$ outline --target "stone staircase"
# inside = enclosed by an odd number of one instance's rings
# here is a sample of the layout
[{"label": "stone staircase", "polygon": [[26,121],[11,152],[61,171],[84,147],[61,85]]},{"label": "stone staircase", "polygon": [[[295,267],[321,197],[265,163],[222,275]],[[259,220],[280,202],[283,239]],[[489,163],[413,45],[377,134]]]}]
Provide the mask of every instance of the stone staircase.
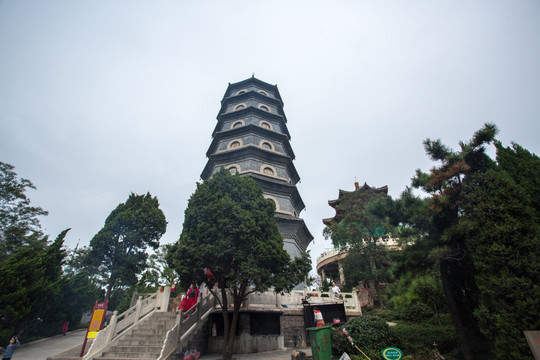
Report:
[{"label": "stone staircase", "polygon": [[144,320],[137,326],[133,329],[129,331],[119,340],[117,344],[113,345],[99,357],[95,360],[131,360],[135,359],[140,360],[156,360],[160,355],[163,343],[167,333],[176,323],[176,314],[169,312],[157,312],[151,315],[149,319]]}]

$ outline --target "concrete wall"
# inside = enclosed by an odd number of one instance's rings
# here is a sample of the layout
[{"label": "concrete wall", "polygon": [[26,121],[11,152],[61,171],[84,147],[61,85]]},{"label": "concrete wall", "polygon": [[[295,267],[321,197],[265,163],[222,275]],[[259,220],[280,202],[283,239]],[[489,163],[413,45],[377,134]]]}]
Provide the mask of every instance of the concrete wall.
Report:
[{"label": "concrete wall", "polygon": [[[240,331],[235,338],[234,353],[241,354],[261,352],[284,349],[283,340],[283,335],[250,335],[250,313],[240,313],[239,322],[238,326]],[[208,340],[208,353],[222,353],[225,346],[223,336],[212,336],[211,331]],[[221,316],[221,314],[214,314],[214,316]]]}]

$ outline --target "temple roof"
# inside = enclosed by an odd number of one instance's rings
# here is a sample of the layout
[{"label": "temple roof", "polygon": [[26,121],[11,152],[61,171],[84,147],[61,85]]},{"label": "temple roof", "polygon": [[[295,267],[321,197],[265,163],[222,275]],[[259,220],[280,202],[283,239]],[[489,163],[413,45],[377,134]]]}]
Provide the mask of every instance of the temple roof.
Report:
[{"label": "temple roof", "polygon": [[[328,203],[332,208],[336,209],[336,206],[338,206],[342,197],[345,195],[363,192],[371,190],[375,193],[380,193],[386,195],[388,194],[388,186],[385,186],[377,188],[373,188],[365,183],[361,188],[358,182],[355,182],[355,190],[351,191],[347,191],[345,190],[339,189],[338,199],[333,200],[329,200]],[[337,221],[336,219],[341,211],[336,210],[336,215],[332,218],[326,218],[322,220],[325,225],[329,226],[332,222]]]},{"label": "temple roof", "polygon": [[223,100],[228,97],[231,92],[237,89],[242,89],[240,88],[247,86],[245,85],[253,84],[260,87],[264,89],[265,88],[274,93],[276,98],[280,100],[283,106],[283,102],[280,95],[277,85],[272,85],[252,76],[252,77],[246,79],[235,83],[229,83],[228,87],[225,93]]}]

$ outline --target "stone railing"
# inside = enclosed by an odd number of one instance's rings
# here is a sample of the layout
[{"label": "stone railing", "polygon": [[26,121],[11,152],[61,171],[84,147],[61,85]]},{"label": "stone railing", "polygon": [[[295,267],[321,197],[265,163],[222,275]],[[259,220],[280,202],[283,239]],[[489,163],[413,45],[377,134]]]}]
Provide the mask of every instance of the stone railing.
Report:
[{"label": "stone railing", "polygon": [[338,255],[347,253],[349,250],[349,246],[342,246],[344,247],[325,249],[317,258],[317,264],[329,258],[331,258]]},{"label": "stone railing", "polygon": [[297,309],[302,309],[304,299],[310,303],[328,303],[343,302],[346,311],[354,311],[362,313],[358,299],[358,294],[356,291],[350,292],[341,292],[342,298],[340,299],[335,298],[333,292],[310,291],[306,288],[303,290],[293,290],[290,292],[285,292],[277,293],[272,291],[268,291],[260,293],[253,293],[249,295],[247,300],[243,302],[243,307],[264,308]]},{"label": "stone railing", "polygon": [[196,304],[185,313],[181,311],[177,316],[176,324],[172,329],[168,331],[164,340],[162,350],[158,360],[166,360],[171,358],[177,351],[182,349],[187,339],[192,332],[196,330],[199,323],[201,325],[215,307],[215,303],[213,295],[209,292],[205,295],[200,297]]},{"label": "stone railing", "polygon": [[144,298],[140,296],[135,305],[119,315],[115,310],[108,324],[103,330],[99,331],[90,348],[82,360],[89,360],[99,356],[120,336],[132,328],[143,319],[149,316],[155,311],[167,311],[167,309],[170,293],[170,288],[168,286],[151,295]]}]

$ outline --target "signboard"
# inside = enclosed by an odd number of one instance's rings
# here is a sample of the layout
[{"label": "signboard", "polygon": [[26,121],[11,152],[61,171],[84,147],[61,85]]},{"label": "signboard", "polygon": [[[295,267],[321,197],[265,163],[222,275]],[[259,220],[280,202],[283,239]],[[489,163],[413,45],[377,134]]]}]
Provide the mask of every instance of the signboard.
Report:
[{"label": "signboard", "polygon": [[394,347],[386,347],[382,352],[382,357],[386,360],[398,360],[402,359],[403,355],[402,351],[398,348]]},{"label": "signboard", "polygon": [[540,331],[524,331],[524,334],[528,342],[530,348],[534,356],[535,360],[540,360]]},{"label": "signboard", "polygon": [[108,299],[105,303],[98,303],[96,300],[90,320],[90,321],[81,351],[80,356],[83,357],[88,338],[89,339],[92,339],[96,337],[98,332],[100,331],[103,325],[105,318],[108,305]]}]

